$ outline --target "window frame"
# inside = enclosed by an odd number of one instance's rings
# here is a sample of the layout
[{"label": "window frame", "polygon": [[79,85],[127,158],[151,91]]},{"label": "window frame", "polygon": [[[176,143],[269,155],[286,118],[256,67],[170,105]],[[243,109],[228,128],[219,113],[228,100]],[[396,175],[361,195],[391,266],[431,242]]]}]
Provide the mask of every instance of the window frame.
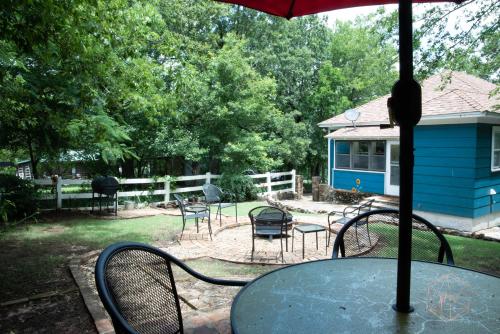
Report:
[{"label": "window frame", "polygon": [[[386,140],[336,140],[334,147],[335,151],[334,158],[334,170],[350,170],[366,172],[385,173],[387,168],[386,159],[387,153]],[[368,168],[357,168],[353,167],[354,163],[354,157],[360,155],[359,153],[354,155],[354,143],[358,143],[358,148],[361,142],[368,143],[368,154],[361,154],[362,155],[368,157]],[[343,143],[349,143],[349,167],[338,167],[338,155],[347,156],[347,154],[339,154],[337,151],[337,145]],[[383,157],[384,165],[384,169],[375,169],[369,168],[374,165],[374,157]],[[381,142],[384,149],[384,154],[377,154],[376,146],[378,142]],[[499,131],[500,133],[500,126]]]},{"label": "window frame", "polygon": [[500,147],[496,148],[495,147],[495,135],[500,135],[500,126],[492,126],[492,130],[491,149],[491,171],[494,172],[500,171],[500,165],[495,166],[494,163],[495,152],[500,152]]}]

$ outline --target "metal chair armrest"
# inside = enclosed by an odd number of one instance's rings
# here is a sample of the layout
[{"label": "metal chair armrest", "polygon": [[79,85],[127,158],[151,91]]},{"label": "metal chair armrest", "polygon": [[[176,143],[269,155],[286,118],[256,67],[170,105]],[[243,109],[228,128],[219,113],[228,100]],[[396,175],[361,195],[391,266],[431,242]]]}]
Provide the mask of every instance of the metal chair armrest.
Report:
[{"label": "metal chair armrest", "polygon": [[343,214],[343,217],[348,217],[349,214],[353,214],[356,210],[359,210],[359,206],[348,206],[346,207],[345,207],[342,214]]}]

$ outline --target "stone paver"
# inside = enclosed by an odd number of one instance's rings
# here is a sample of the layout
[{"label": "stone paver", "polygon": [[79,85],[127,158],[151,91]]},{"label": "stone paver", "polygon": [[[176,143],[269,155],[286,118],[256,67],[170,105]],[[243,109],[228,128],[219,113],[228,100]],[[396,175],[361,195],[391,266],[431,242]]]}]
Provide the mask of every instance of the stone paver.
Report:
[{"label": "stone paver", "polygon": [[[164,249],[182,259],[189,259],[206,256],[216,259],[238,263],[257,264],[282,264],[280,238],[267,239],[259,237],[255,239],[255,250],[252,257],[252,238],[251,225],[247,217],[238,217],[238,223],[234,222],[236,218],[223,216],[221,228],[217,222],[212,224],[213,235],[211,241],[208,232],[208,226],[206,222],[200,224],[200,231],[196,234],[196,227],[192,225],[185,230],[177,245],[172,245]],[[302,259],[302,233],[296,233],[293,241],[294,247],[292,252],[292,234],[290,229],[288,238],[283,238],[283,256],[285,264],[292,264],[315,259],[323,259],[330,258],[333,250],[333,242],[336,233],[342,226],[338,224],[334,224],[331,236],[330,246],[326,250],[326,232],[318,232],[318,249],[316,249],[315,233],[305,234],[305,259]],[[325,217],[321,217],[301,215],[295,215],[296,224],[306,223],[327,226],[327,221]],[[288,251],[286,251],[286,243],[288,239]]]},{"label": "stone paver", "polygon": [[474,235],[477,237],[481,237],[482,239],[495,241],[500,242],[500,226],[495,226],[497,227],[493,227],[475,232]]}]

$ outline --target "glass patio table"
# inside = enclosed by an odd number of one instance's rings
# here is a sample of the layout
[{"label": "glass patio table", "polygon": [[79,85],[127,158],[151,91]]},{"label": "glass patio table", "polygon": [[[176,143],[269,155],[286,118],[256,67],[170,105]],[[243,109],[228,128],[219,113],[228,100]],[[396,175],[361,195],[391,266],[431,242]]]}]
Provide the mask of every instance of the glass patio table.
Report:
[{"label": "glass patio table", "polygon": [[466,269],[435,263],[412,261],[411,279],[411,304],[415,310],[411,313],[400,313],[393,310],[392,306],[396,300],[396,282],[397,260],[381,258],[345,258],[341,259],[315,261],[290,266],[267,273],[248,284],[236,296],[231,309],[231,326],[234,333],[424,333],[500,333],[500,278]]}]

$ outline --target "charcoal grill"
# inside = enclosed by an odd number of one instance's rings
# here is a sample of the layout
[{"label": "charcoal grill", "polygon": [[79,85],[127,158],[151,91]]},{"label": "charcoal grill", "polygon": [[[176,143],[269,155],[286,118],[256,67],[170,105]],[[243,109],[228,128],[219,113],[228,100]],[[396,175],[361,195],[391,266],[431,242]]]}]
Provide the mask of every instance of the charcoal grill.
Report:
[{"label": "charcoal grill", "polygon": [[99,204],[99,212],[102,212],[102,200],[105,199],[106,205],[106,209],[109,209],[109,203],[111,202],[113,205],[113,210],[116,217],[117,213],[117,195],[119,187],[119,181],[115,177],[107,176],[98,176],[92,180],[91,184],[92,192],[92,213],[94,210],[94,202],[96,198],[98,198]]}]

